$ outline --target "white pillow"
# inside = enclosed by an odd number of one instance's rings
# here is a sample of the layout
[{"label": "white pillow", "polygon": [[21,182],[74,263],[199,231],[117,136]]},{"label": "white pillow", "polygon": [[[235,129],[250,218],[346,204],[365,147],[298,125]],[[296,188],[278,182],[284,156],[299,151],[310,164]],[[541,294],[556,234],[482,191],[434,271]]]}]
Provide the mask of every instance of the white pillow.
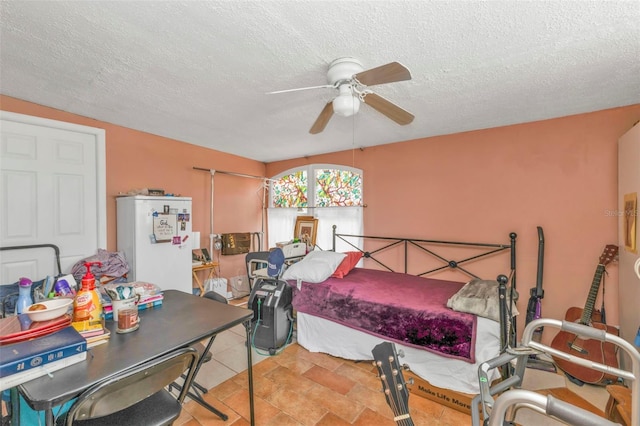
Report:
[{"label": "white pillow", "polygon": [[283,274],[281,279],[286,280],[300,280],[312,283],[319,283],[324,281],[332,275],[346,256],[346,254],[329,251],[313,250],[300,261],[288,267]]}]

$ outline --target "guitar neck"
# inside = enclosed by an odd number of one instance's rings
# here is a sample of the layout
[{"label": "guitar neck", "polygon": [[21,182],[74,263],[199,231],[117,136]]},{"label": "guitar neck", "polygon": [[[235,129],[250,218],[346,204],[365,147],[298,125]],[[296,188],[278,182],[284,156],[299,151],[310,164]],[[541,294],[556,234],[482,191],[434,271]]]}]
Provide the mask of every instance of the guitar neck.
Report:
[{"label": "guitar neck", "polygon": [[605,268],[605,264],[598,264],[593,280],[582,315],[580,321],[581,324],[586,325],[591,325],[591,319],[600,284]]},{"label": "guitar neck", "polygon": [[394,344],[390,342],[382,342],[375,347],[372,351],[375,360],[373,364],[378,370],[386,400],[393,412],[394,416],[393,420],[400,426],[415,426],[411,418],[409,413],[408,400],[409,393],[404,380],[398,360],[398,355],[396,352]]}]

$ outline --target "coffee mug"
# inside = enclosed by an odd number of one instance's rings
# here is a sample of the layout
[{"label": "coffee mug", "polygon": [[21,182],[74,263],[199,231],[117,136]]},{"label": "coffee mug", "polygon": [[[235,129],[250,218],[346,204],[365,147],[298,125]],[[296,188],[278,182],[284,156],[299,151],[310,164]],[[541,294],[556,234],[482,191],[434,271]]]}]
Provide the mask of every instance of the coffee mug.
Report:
[{"label": "coffee mug", "polygon": [[130,309],[132,308],[137,309],[137,305],[141,295],[137,294],[133,297],[128,299],[120,300],[112,300],[112,309],[113,317],[114,321],[117,321],[118,315],[118,311],[125,309]]}]

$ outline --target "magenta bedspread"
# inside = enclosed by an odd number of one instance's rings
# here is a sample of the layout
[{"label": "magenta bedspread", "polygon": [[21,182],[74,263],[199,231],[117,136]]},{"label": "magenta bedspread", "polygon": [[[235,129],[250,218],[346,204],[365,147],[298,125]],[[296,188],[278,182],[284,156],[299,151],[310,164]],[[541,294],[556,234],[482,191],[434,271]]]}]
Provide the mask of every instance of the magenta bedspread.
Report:
[{"label": "magenta bedspread", "polygon": [[359,268],[355,268],[344,279],[332,278],[317,284],[303,282],[300,291],[295,286],[295,282],[289,282],[294,287],[293,306],[297,311],[327,319],[358,330],[404,344],[437,353],[444,356],[463,360],[471,363],[475,362],[474,348],[475,344],[476,316],[454,311],[446,307],[447,300],[462,287],[464,283],[432,279],[391,272]]}]

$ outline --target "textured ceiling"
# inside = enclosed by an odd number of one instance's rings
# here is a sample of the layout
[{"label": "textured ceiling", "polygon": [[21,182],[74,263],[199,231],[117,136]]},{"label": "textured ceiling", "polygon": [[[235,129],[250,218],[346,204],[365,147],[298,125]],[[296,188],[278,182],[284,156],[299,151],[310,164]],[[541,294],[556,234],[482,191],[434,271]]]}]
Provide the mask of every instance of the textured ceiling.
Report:
[{"label": "textured ceiling", "polygon": [[[0,1],[0,93],[119,125],[266,162],[321,153],[519,123],[640,103],[640,2],[636,1],[382,1],[115,1],[4,1]],[[326,84],[326,68],[333,59],[353,55],[368,69],[397,60],[411,70],[413,80],[371,87],[374,91],[413,113],[417,118],[408,126],[400,126],[366,105],[352,118],[334,116],[321,135],[307,133],[325,104],[335,95],[333,89],[317,89],[267,96],[268,91]]]}]

